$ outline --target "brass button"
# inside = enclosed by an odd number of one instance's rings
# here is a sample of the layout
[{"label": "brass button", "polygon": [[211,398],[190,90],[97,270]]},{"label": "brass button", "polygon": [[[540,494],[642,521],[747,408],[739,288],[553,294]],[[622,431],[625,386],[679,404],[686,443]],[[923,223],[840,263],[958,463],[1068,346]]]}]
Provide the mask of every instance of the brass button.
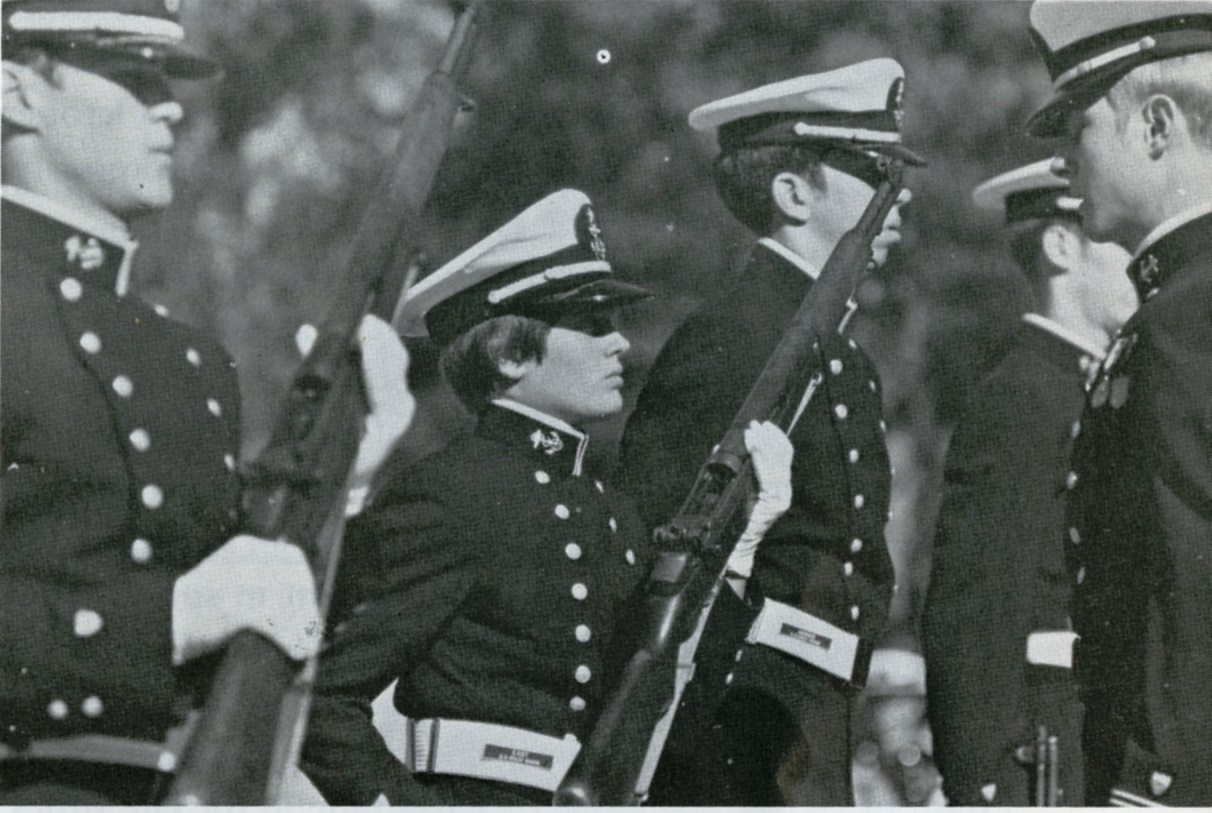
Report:
[{"label": "brass button", "polygon": [[149,541],[143,538],[137,538],[131,543],[130,553],[132,560],[138,564],[146,564],[151,560],[153,552],[152,546]]},{"label": "brass button", "polygon": [[133,429],[128,437],[132,446],[136,451],[145,452],[150,448],[150,436],[146,429],[140,428]]},{"label": "brass button", "polygon": [[81,297],[83,292],[81,284],[76,278],[68,276],[64,278],[60,283],[60,292],[64,299],[70,302],[77,302]]},{"label": "brass button", "polygon": [[160,508],[164,500],[164,495],[161,488],[153,484],[144,487],[141,492],[141,499],[146,508],[153,510]]}]

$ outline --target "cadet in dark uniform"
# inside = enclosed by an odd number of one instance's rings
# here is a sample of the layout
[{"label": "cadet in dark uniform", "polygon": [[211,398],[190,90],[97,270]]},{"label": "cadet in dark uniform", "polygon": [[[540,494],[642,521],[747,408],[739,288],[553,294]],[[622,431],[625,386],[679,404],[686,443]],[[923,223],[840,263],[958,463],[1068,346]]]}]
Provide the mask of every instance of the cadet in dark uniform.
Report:
[{"label": "cadet in dark uniform", "polygon": [[[878,374],[852,338],[823,335],[818,349],[821,383],[791,437],[795,450],[791,510],[771,527],[756,555],[744,602],[731,591],[721,591],[700,643],[695,676],[689,684],[652,786],[651,801],[665,805],[770,805],[783,803],[778,774],[791,752],[797,752],[797,803],[827,805],[853,805],[849,748],[851,700],[865,681],[870,648],[884,626],[895,579],[883,532],[889,506],[890,478]],[[693,128],[718,132],[721,153],[715,164],[716,189],[736,216],[761,236],[740,277],[677,330],[654,364],[623,437],[619,483],[634,490],[648,526],[668,521],[685,497],[703,460],[722,436],[839,237],[856,223],[883,175],[877,159],[886,152],[922,163],[900,144],[899,121],[903,72],[895,60],[881,59],[766,86],[698,108],[689,117]],[[805,661],[779,650],[780,638],[749,629],[761,609],[777,629],[801,630],[814,641],[835,640],[839,646],[811,651]],[[874,246],[880,263],[899,236],[898,206]]]},{"label": "cadet in dark uniform", "polygon": [[1126,274],[1129,255],[1115,243],[1092,243],[1084,236],[1067,183],[1051,173],[1047,159],[993,178],[973,191],[978,207],[1002,212],[1012,229],[1012,250],[1030,285],[1035,308],[1023,316],[1014,346],[974,390],[949,448],[922,631],[927,667],[928,716],[934,739],[934,754],[950,804],[1029,806],[1049,784],[1036,785],[1036,745],[1040,726],[1057,739],[1060,803],[1081,805],[1080,707],[1070,669],[1073,637],[1068,618],[1069,582],[1058,537],[1064,528],[1064,503],[1073,433],[1083,402],[1083,386],[1114,334],[1136,307],[1136,294]]},{"label": "cadet in dark uniform", "polygon": [[1096,239],[1112,239],[1135,254],[1129,270],[1143,303],[1114,342],[1090,391],[1075,448],[1065,547],[1075,585],[1072,617],[1079,639],[1075,653],[1076,674],[1086,711],[1083,736],[1088,804],[1206,806],[1212,804],[1212,485],[1212,182],[1212,81],[1212,2],[1094,4],[1038,1],[1030,11],[1057,94],[1030,122],[1032,135],[1063,138],[1056,170],[1069,180],[1087,231]]},{"label": "cadet in dark uniform", "polygon": [[[648,538],[629,498],[583,469],[589,438],[577,425],[621,410],[622,357],[630,345],[613,327],[613,310],[648,295],[643,288],[614,279],[594,211],[584,193],[567,189],[543,199],[414,287],[405,308],[405,332],[428,334],[443,347],[442,370],[457,395],[479,417],[475,431],[411,467],[390,469],[371,505],[348,529],[339,603],[353,608],[338,621],[322,663],[302,766],[331,804],[550,804],[553,792],[600,713],[613,681],[635,642],[628,626],[651,559]],[[371,701],[395,679],[394,706],[409,718],[407,742],[389,746],[371,723]]]},{"label": "cadet in dark uniform", "polygon": [[0,579],[0,804],[153,803],[161,783],[154,771],[172,771],[177,755],[163,740],[201,685],[195,658],[219,648],[237,629],[254,628],[298,659],[317,651],[318,612],[310,569],[298,548],[240,534],[239,395],[233,363],[219,345],[128,293],[134,245],[126,220],[171,202],[173,129],[183,115],[165,80],[209,75],[216,66],[183,48],[181,28],[163,3],[137,0],[82,2],[28,0],[3,6],[4,54],[2,384],[0,463],[4,503]]}]

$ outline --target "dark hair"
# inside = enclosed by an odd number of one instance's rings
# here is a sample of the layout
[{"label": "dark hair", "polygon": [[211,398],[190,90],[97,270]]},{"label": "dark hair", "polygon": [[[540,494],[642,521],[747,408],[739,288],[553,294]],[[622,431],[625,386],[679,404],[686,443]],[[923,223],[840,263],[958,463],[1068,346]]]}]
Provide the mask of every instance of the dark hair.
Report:
[{"label": "dark hair", "polygon": [[815,188],[824,189],[824,180],[820,169],[821,157],[817,152],[803,145],[772,145],[753,147],[742,147],[723,153],[717,157],[713,167],[713,177],[718,194],[735,217],[754,232],[764,235],[771,231],[775,223],[775,213],[771,190],[772,181],[781,172],[791,172],[806,178]]},{"label": "dark hair", "polygon": [[57,61],[51,51],[41,45],[26,43],[17,43],[5,46],[4,60],[24,65],[32,69],[49,82],[55,82],[54,72]]},{"label": "dark hair", "polygon": [[470,412],[478,414],[496,397],[509,388],[515,381],[500,372],[499,365],[503,362],[523,363],[532,360],[541,362],[545,354],[547,338],[551,328],[547,322],[516,315],[504,315],[479,323],[462,334],[443,349],[439,361],[441,372],[459,399]]}]

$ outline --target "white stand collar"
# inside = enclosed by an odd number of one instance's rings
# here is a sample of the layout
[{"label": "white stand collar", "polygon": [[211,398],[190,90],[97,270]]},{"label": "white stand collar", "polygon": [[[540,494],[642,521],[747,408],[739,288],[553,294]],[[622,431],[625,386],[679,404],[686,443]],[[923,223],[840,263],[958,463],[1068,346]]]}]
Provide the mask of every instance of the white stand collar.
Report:
[{"label": "white stand collar", "polygon": [[1065,341],[1100,362],[1104,358],[1106,351],[1105,347],[1055,321],[1036,313],[1026,313],[1021,316],[1023,322],[1033,325],[1050,333]]},{"label": "white stand collar", "polygon": [[1164,237],[1187,223],[1212,212],[1212,202],[1205,203],[1195,206],[1165,220],[1150,232],[1140,244],[1133,255],[1133,259],[1139,258],[1151,247]]},{"label": "white stand collar", "polygon": [[758,243],[773,251],[801,270],[810,278],[815,281],[820,276],[820,269],[816,269],[801,256],[787,247],[770,237],[763,237],[758,240]]}]

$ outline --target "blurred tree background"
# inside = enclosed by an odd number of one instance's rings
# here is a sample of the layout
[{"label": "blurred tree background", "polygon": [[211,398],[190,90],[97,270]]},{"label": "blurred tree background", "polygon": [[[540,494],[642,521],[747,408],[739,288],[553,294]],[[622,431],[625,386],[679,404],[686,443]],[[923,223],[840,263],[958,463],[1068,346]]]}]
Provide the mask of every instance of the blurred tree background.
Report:
[{"label": "blurred tree background", "polygon": [[[1025,286],[1009,261],[997,219],[970,206],[969,190],[990,175],[1048,155],[1023,135],[1023,121],[1047,93],[1048,79],[1027,35],[1027,2],[896,0],[499,0],[491,2],[466,90],[478,107],[463,117],[422,219],[422,246],[434,268],[544,194],[569,185],[586,191],[597,204],[615,271],[656,290],[657,298],[625,314],[631,344],[629,394],[633,397],[651,360],[679,321],[735,271],[753,240],[716,199],[708,177],[715,143],[686,126],[686,113],[701,103],[765,83],[889,55],[907,68],[905,138],[931,165],[913,172],[902,247],[860,290],[861,310],[851,329],[881,368],[896,476],[889,539],[901,577],[888,646],[894,654],[915,649],[913,627],[925,586],[942,456],[970,384],[996,359],[1027,302]],[[439,54],[454,14],[437,0],[195,0],[183,9],[188,36],[226,66],[221,79],[179,87],[188,114],[178,144],[178,205],[135,226],[145,248],[135,268],[139,294],[219,336],[240,362],[247,458],[261,446],[297,358],[292,337],[300,324],[321,318],[366,199],[394,146],[402,116]],[[929,739],[907,723],[881,724],[907,712],[879,704],[884,696],[918,696],[912,667],[878,672],[869,699],[873,709],[858,758],[886,769],[860,802],[920,803],[930,798],[931,784],[918,770]],[[415,343],[412,382],[422,405],[404,453],[422,455],[467,426],[467,418],[437,380],[433,349]],[[600,454],[611,456],[624,416],[598,428]]]}]

